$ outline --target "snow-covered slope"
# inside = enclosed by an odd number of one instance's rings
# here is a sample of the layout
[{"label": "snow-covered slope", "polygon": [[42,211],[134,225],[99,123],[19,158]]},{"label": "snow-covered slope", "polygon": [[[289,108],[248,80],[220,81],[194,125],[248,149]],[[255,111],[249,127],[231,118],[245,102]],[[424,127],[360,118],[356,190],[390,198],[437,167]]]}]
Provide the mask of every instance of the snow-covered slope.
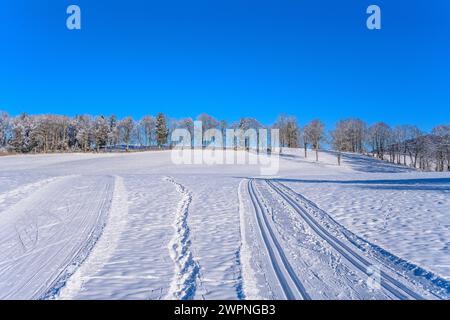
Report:
[{"label": "snow-covered slope", "polygon": [[[124,154],[74,154],[0,157],[0,298],[47,299],[234,299],[252,298],[299,299],[392,299],[448,298],[450,273],[449,249],[450,235],[450,173],[423,173],[359,155],[345,154],[340,167],[333,152],[321,152],[316,163],[312,150],[305,159],[302,150],[285,149],[281,156],[279,173],[272,177],[260,177],[259,167],[252,165],[174,165],[167,151]],[[381,281],[377,287],[377,273]]]}]

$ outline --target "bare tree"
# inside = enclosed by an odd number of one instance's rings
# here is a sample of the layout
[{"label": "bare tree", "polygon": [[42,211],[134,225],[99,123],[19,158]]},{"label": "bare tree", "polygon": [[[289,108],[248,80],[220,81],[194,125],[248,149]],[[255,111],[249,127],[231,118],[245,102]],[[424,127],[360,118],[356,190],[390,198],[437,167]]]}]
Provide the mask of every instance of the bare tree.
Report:
[{"label": "bare tree", "polygon": [[306,125],[305,130],[306,135],[310,141],[315,151],[316,155],[316,161],[318,161],[319,160],[318,151],[320,149],[320,145],[323,140],[324,140],[325,136],[324,132],[325,128],[325,126],[319,119],[315,119]]},{"label": "bare tree", "polygon": [[341,154],[345,151],[349,151],[353,150],[354,145],[353,144],[353,138],[349,134],[350,127],[348,121],[342,120],[336,124],[335,130],[330,133],[332,140],[332,145],[337,154],[338,165],[341,165]]},{"label": "bare tree", "polygon": [[188,130],[189,133],[191,137],[191,141],[190,142],[192,147],[194,144],[194,120],[193,122],[192,118],[183,118],[185,119],[181,119],[178,123],[178,127],[184,129]]},{"label": "bare tree", "polygon": [[251,139],[249,136],[245,136],[244,139],[244,147],[247,149],[251,147],[256,148],[256,147],[259,143],[259,133],[258,129],[263,127],[261,123],[256,119],[254,118],[247,117],[245,118],[241,118],[239,122],[239,129],[241,129],[245,134],[248,130],[252,129],[256,131],[256,146],[252,146],[251,143]]},{"label": "bare tree", "polygon": [[206,144],[204,137],[205,132],[210,129],[216,128],[219,126],[219,122],[213,117],[205,113],[201,113],[197,118],[197,120],[202,122],[202,146],[204,147]]},{"label": "bare tree", "polygon": [[156,122],[155,118],[149,115],[146,115],[141,119],[140,124],[143,130],[145,139],[145,146],[150,147],[152,146],[153,139],[155,134],[156,126]]},{"label": "bare tree", "polygon": [[300,138],[300,130],[296,118],[292,116],[287,116],[281,113],[278,117],[273,127],[279,129],[280,142],[280,146],[282,147],[295,148],[299,148]]},{"label": "bare tree", "polygon": [[119,131],[119,136],[121,140],[125,145],[127,153],[129,150],[129,146],[131,138],[131,136],[134,126],[134,120],[130,117],[128,117],[124,119],[120,121],[119,121],[118,125]]},{"label": "bare tree", "polygon": [[432,134],[435,138],[436,144],[435,149],[436,167],[436,171],[450,171],[450,125],[440,125],[433,128]]},{"label": "bare tree", "polygon": [[307,126],[306,126],[299,130],[300,134],[300,141],[303,146],[304,150],[304,156],[306,159],[308,155],[307,150],[308,146],[310,143],[310,139],[308,135],[308,130]]},{"label": "bare tree", "polygon": [[287,145],[286,136],[285,131],[286,133],[287,121],[287,116],[284,114],[280,114],[277,118],[277,119],[273,127],[279,130],[280,148],[286,147]]},{"label": "bare tree", "polygon": [[417,167],[417,163],[420,153],[422,152],[423,144],[420,139],[423,135],[422,131],[418,128],[415,126],[410,126],[406,127],[406,133],[407,139],[405,143],[406,145],[405,149],[406,149],[408,154],[409,154],[411,166],[415,168]]},{"label": "bare tree", "polygon": [[385,152],[390,141],[391,135],[391,130],[389,126],[383,122],[377,122],[369,128],[368,134],[370,143],[372,147],[372,151],[377,154],[378,159],[384,159]]}]

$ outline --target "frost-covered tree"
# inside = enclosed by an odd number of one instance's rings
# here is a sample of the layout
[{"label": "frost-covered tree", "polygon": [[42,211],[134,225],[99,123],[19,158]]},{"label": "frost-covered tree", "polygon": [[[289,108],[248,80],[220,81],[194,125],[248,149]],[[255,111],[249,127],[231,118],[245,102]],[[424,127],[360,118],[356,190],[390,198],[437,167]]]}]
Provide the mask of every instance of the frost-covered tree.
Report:
[{"label": "frost-covered tree", "polygon": [[127,153],[129,150],[129,146],[134,126],[134,121],[131,116],[119,121],[118,125],[120,141],[124,143],[126,148]]},{"label": "frost-covered tree", "polygon": [[185,118],[180,120],[179,120],[177,124],[177,128],[186,129],[189,133],[191,137],[191,141],[190,142],[192,147],[194,144],[193,145],[194,141],[194,120],[193,122],[192,118]]},{"label": "frost-covered tree", "polygon": [[287,145],[286,129],[288,121],[288,119],[286,115],[284,114],[280,114],[277,118],[277,119],[273,127],[274,128],[279,130],[279,136],[280,142],[279,140],[280,148],[286,147]]},{"label": "frost-covered tree", "polygon": [[450,125],[440,125],[433,128],[432,133],[435,138],[435,149],[436,167],[436,171],[450,171]]},{"label": "frost-covered tree", "polygon": [[352,139],[348,136],[350,128],[349,122],[343,121],[339,121],[336,126],[335,130],[331,131],[332,145],[333,149],[336,151],[337,157],[338,165],[341,165],[341,158],[342,152],[347,151],[352,151]]},{"label": "frost-covered tree", "polygon": [[319,160],[318,151],[320,148],[320,144],[324,141],[325,137],[325,126],[319,119],[315,119],[306,125],[305,130],[306,136],[307,136],[315,151],[316,157],[316,161],[318,161]]},{"label": "frost-covered tree", "polygon": [[222,134],[223,140],[222,142],[223,146],[226,146],[226,132],[227,126],[228,124],[226,120],[220,120],[219,123],[219,128]]},{"label": "frost-covered tree", "polygon": [[216,128],[219,124],[219,122],[212,116],[205,113],[201,113],[197,118],[197,120],[202,122],[203,130],[204,131],[214,128]]},{"label": "frost-covered tree", "polygon": [[[245,148],[253,147],[254,149],[259,143],[259,130],[257,129],[263,128],[263,126],[257,119],[249,117],[244,117],[246,118],[241,118],[239,121],[238,128],[241,129],[245,136],[243,137],[244,145]],[[250,136],[248,136],[248,130],[250,130],[251,128],[256,134],[255,138],[256,140],[256,146],[251,146],[251,141],[252,141]]]},{"label": "frost-covered tree", "polygon": [[73,123],[75,134],[76,143],[75,148],[80,150],[84,152],[88,152],[91,148],[93,144],[93,139],[92,120],[91,116],[87,115],[79,115],[81,116],[76,116]]},{"label": "frost-covered tree", "polygon": [[140,121],[140,125],[143,131],[144,139],[144,145],[148,147],[151,147],[155,134],[156,126],[156,122],[155,118],[149,115],[145,115]]},{"label": "frost-covered tree", "polygon": [[210,129],[216,128],[219,126],[219,122],[212,116],[205,113],[201,113],[197,118],[197,120],[202,122],[202,136],[203,146],[205,146],[206,140],[205,142],[204,136],[205,132],[209,130]]},{"label": "frost-covered tree", "polygon": [[423,132],[417,127],[412,125],[405,127],[406,132],[406,136],[405,149],[409,156],[410,160],[410,165],[415,168],[417,167],[417,163],[420,155],[423,151],[422,152],[423,147],[423,143],[421,141],[421,137],[423,136]]},{"label": "frost-covered tree", "polygon": [[27,114],[23,113],[23,114],[13,119],[11,128],[11,132],[12,136],[11,139],[10,144],[14,151],[19,152],[30,152],[33,148],[32,133],[35,127],[32,117],[31,119]]},{"label": "frost-covered tree", "polygon": [[308,130],[307,126],[305,126],[299,130],[300,136],[300,144],[303,146],[304,150],[304,156],[306,159],[308,155],[307,150],[308,146],[310,143],[310,139],[308,135]]},{"label": "frost-covered tree", "polygon": [[158,113],[156,120],[156,139],[158,148],[162,148],[163,145],[167,143],[168,132],[166,120],[165,116],[161,113]]},{"label": "frost-covered tree", "polygon": [[278,117],[273,127],[279,129],[280,145],[282,147],[295,148],[299,147],[300,141],[300,129],[297,122],[296,118],[292,116],[287,116],[281,113]]},{"label": "frost-covered tree", "polygon": [[377,156],[378,158],[383,159],[387,148],[390,142],[391,136],[391,129],[386,123],[382,122],[377,122],[369,128],[368,133],[368,139],[373,151]]},{"label": "frost-covered tree", "polygon": [[111,146],[115,146],[119,144],[119,134],[118,121],[116,116],[115,115],[111,115],[108,119],[109,130],[108,137],[108,141],[107,145]]},{"label": "frost-covered tree", "polygon": [[108,141],[109,129],[110,128],[107,120],[104,116],[100,116],[95,119],[93,126],[93,133],[97,152],[99,152],[101,148],[103,148],[107,145]]},{"label": "frost-covered tree", "polygon": [[358,119],[345,119],[337,122],[335,130],[331,132],[331,135],[333,147],[338,153],[338,157],[340,157],[341,152],[351,152],[364,153],[364,140],[366,129],[366,125],[362,120]]},{"label": "frost-covered tree", "polygon": [[285,132],[285,138],[287,145],[287,147],[292,148],[298,148],[299,146],[299,130],[300,130],[295,117],[289,117],[286,125]]},{"label": "frost-covered tree", "polygon": [[5,112],[0,112],[0,148],[6,147],[9,139],[10,120],[9,115]]}]

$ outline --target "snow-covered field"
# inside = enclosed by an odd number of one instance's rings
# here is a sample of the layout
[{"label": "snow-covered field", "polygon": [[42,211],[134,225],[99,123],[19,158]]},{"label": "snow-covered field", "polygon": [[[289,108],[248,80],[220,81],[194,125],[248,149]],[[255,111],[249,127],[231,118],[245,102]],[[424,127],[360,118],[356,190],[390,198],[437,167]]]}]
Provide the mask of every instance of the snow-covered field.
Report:
[{"label": "snow-covered field", "polygon": [[333,153],[320,152],[320,161],[316,164],[312,151],[305,160],[302,150],[283,150],[278,176],[262,178],[258,165],[174,165],[169,151],[122,154],[80,154],[9,156],[0,158],[0,299],[344,299],[450,299],[450,173],[422,173],[358,155],[344,154],[342,166],[337,166]]}]

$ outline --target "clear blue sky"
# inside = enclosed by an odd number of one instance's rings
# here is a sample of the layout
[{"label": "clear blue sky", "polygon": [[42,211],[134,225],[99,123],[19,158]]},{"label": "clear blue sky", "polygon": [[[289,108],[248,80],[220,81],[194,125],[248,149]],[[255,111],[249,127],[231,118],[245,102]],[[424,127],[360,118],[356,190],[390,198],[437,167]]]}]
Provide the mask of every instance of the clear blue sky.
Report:
[{"label": "clear blue sky", "polygon": [[[124,1],[102,0],[2,0],[0,4],[0,108],[14,115],[19,113],[102,114],[131,115],[136,118],[161,111],[173,117],[195,116],[205,111],[220,119],[232,120],[244,116],[252,116],[269,125],[280,112],[296,115],[301,124],[318,116],[331,126],[339,118],[359,117],[369,122],[384,120],[390,124],[413,123],[427,130],[437,123],[450,122],[450,2],[446,0],[370,0],[309,0],[202,0],[130,0]],[[82,31],[70,31],[65,28],[66,9],[69,4],[78,4],[82,10]],[[378,4],[382,11],[382,31],[369,31],[366,27],[366,9],[369,4]]]}]

